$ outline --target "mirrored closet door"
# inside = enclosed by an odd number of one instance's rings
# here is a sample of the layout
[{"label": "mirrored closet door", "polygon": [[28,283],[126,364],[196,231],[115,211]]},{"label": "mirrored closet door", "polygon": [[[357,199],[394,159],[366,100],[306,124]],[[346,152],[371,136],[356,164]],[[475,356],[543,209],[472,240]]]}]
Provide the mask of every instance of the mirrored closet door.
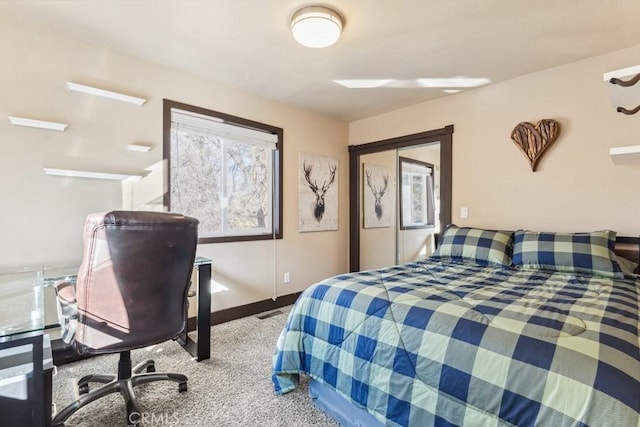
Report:
[{"label": "mirrored closet door", "polygon": [[420,259],[431,254],[435,247],[435,240],[442,224],[448,224],[451,219],[451,137],[453,125],[441,129],[350,147],[350,270],[355,271],[388,266]]}]

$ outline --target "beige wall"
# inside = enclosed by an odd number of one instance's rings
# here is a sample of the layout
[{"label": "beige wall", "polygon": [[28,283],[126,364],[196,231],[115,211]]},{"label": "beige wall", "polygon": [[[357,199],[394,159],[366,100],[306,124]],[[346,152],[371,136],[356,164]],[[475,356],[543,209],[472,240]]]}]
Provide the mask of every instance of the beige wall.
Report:
[{"label": "beige wall", "polygon": [[[0,124],[3,166],[0,170],[0,197],[2,201],[0,266],[32,265],[79,261],[81,254],[81,233],[85,215],[90,212],[121,208],[123,201],[136,204],[139,194],[132,194],[129,187],[123,195],[120,182],[47,177],[42,167],[71,168],[112,172],[140,172],[162,160],[162,99],[168,98],[284,128],[284,238],[278,241],[199,245],[198,254],[213,258],[213,278],[229,289],[213,295],[213,309],[217,310],[299,291],[321,278],[346,271],[348,262],[347,124],[265,99],[193,75],[40,29],[0,20],[0,49],[3,65],[0,69]],[[300,151],[339,158],[339,231],[298,233],[298,156]],[[68,80],[144,97],[149,101],[141,107],[70,92],[65,85]],[[63,133],[11,126],[6,115],[69,123],[68,129]],[[154,148],[147,154],[127,152],[124,145],[137,142],[151,144]],[[291,272],[291,284],[283,285],[282,280],[284,271]],[[151,194],[160,194],[162,189],[144,188]]]},{"label": "beige wall", "polygon": [[[627,235],[638,235],[640,165],[614,166],[608,154],[609,147],[640,144],[640,122],[637,117],[617,114],[608,101],[601,73],[637,64],[640,57],[638,46],[348,124],[271,101],[180,71],[39,29],[0,20],[0,47],[4,66],[0,68],[0,111],[4,114],[70,123],[66,132],[60,133],[16,127],[0,117],[3,166],[0,170],[0,199],[3,207],[0,219],[0,267],[78,261],[81,254],[81,226],[88,212],[120,208],[124,201],[137,197],[123,192],[120,183],[46,177],[42,167],[63,167],[116,172],[138,172],[161,161],[162,98],[169,98],[284,128],[284,239],[278,241],[200,245],[198,254],[214,258],[213,278],[229,290],[214,294],[213,309],[217,310],[299,291],[321,278],[348,270],[348,245],[347,142],[357,144],[420,132],[453,124],[453,220],[462,225],[573,231],[610,228]],[[300,151],[339,158],[339,231],[298,233],[298,158]],[[561,135],[532,174],[524,157],[508,137],[519,121],[535,121],[551,117],[561,122]],[[143,108],[68,92],[64,83],[69,80],[126,92],[149,99]],[[137,142],[149,143],[155,148],[147,154],[126,152],[124,145]],[[457,218],[461,206],[470,207],[467,221]],[[290,271],[292,284],[281,284],[284,271]]]},{"label": "beige wall", "polygon": [[[640,165],[615,166],[608,153],[610,147],[640,144],[640,117],[620,115],[610,104],[602,76],[605,72],[640,64],[640,44],[630,48],[454,95],[378,116],[350,123],[350,144],[359,144],[434,129],[453,124],[453,221],[459,224],[510,229],[522,227],[540,230],[573,231],[610,228],[622,235],[640,236],[640,198],[638,192]],[[511,131],[518,122],[536,122],[544,117],[560,121],[561,129],[559,137],[541,160],[535,173],[531,172],[528,162],[510,139]],[[469,219],[459,219],[459,213],[462,206],[469,207]]]}]

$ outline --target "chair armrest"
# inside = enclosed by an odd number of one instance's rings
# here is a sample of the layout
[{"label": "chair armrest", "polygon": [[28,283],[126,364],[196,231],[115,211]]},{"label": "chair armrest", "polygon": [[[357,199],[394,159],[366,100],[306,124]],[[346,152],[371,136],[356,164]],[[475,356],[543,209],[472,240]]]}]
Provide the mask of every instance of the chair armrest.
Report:
[{"label": "chair armrest", "polygon": [[71,304],[76,302],[75,287],[71,282],[67,282],[61,281],[62,282],[57,282],[53,285],[55,289],[58,299],[62,300],[65,304]]},{"label": "chair armrest", "polygon": [[73,283],[61,281],[63,282],[57,282],[53,285],[56,292],[58,318],[61,328],[62,339],[65,343],[69,344],[74,340],[77,323],[77,309],[75,287]]}]

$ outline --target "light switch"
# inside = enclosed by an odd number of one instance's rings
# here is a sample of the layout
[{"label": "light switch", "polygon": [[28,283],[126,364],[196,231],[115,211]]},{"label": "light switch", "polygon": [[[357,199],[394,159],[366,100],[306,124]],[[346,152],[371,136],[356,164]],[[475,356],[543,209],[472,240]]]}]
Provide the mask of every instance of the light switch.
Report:
[{"label": "light switch", "polygon": [[468,218],[469,212],[468,207],[462,207],[460,210],[460,218]]}]

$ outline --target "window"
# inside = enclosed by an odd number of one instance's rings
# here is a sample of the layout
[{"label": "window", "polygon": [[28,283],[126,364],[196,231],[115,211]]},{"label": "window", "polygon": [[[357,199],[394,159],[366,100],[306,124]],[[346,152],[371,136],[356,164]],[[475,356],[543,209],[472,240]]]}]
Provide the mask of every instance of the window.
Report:
[{"label": "window", "polygon": [[400,211],[401,229],[426,228],[435,227],[435,218],[433,174],[433,165],[413,159],[400,157],[401,188],[400,195]]},{"label": "window", "polygon": [[282,129],[272,126],[225,114],[164,99],[164,159],[167,164],[167,187],[164,194],[164,205],[169,211],[181,213],[199,219],[199,242],[204,243],[281,238],[282,220]]}]

